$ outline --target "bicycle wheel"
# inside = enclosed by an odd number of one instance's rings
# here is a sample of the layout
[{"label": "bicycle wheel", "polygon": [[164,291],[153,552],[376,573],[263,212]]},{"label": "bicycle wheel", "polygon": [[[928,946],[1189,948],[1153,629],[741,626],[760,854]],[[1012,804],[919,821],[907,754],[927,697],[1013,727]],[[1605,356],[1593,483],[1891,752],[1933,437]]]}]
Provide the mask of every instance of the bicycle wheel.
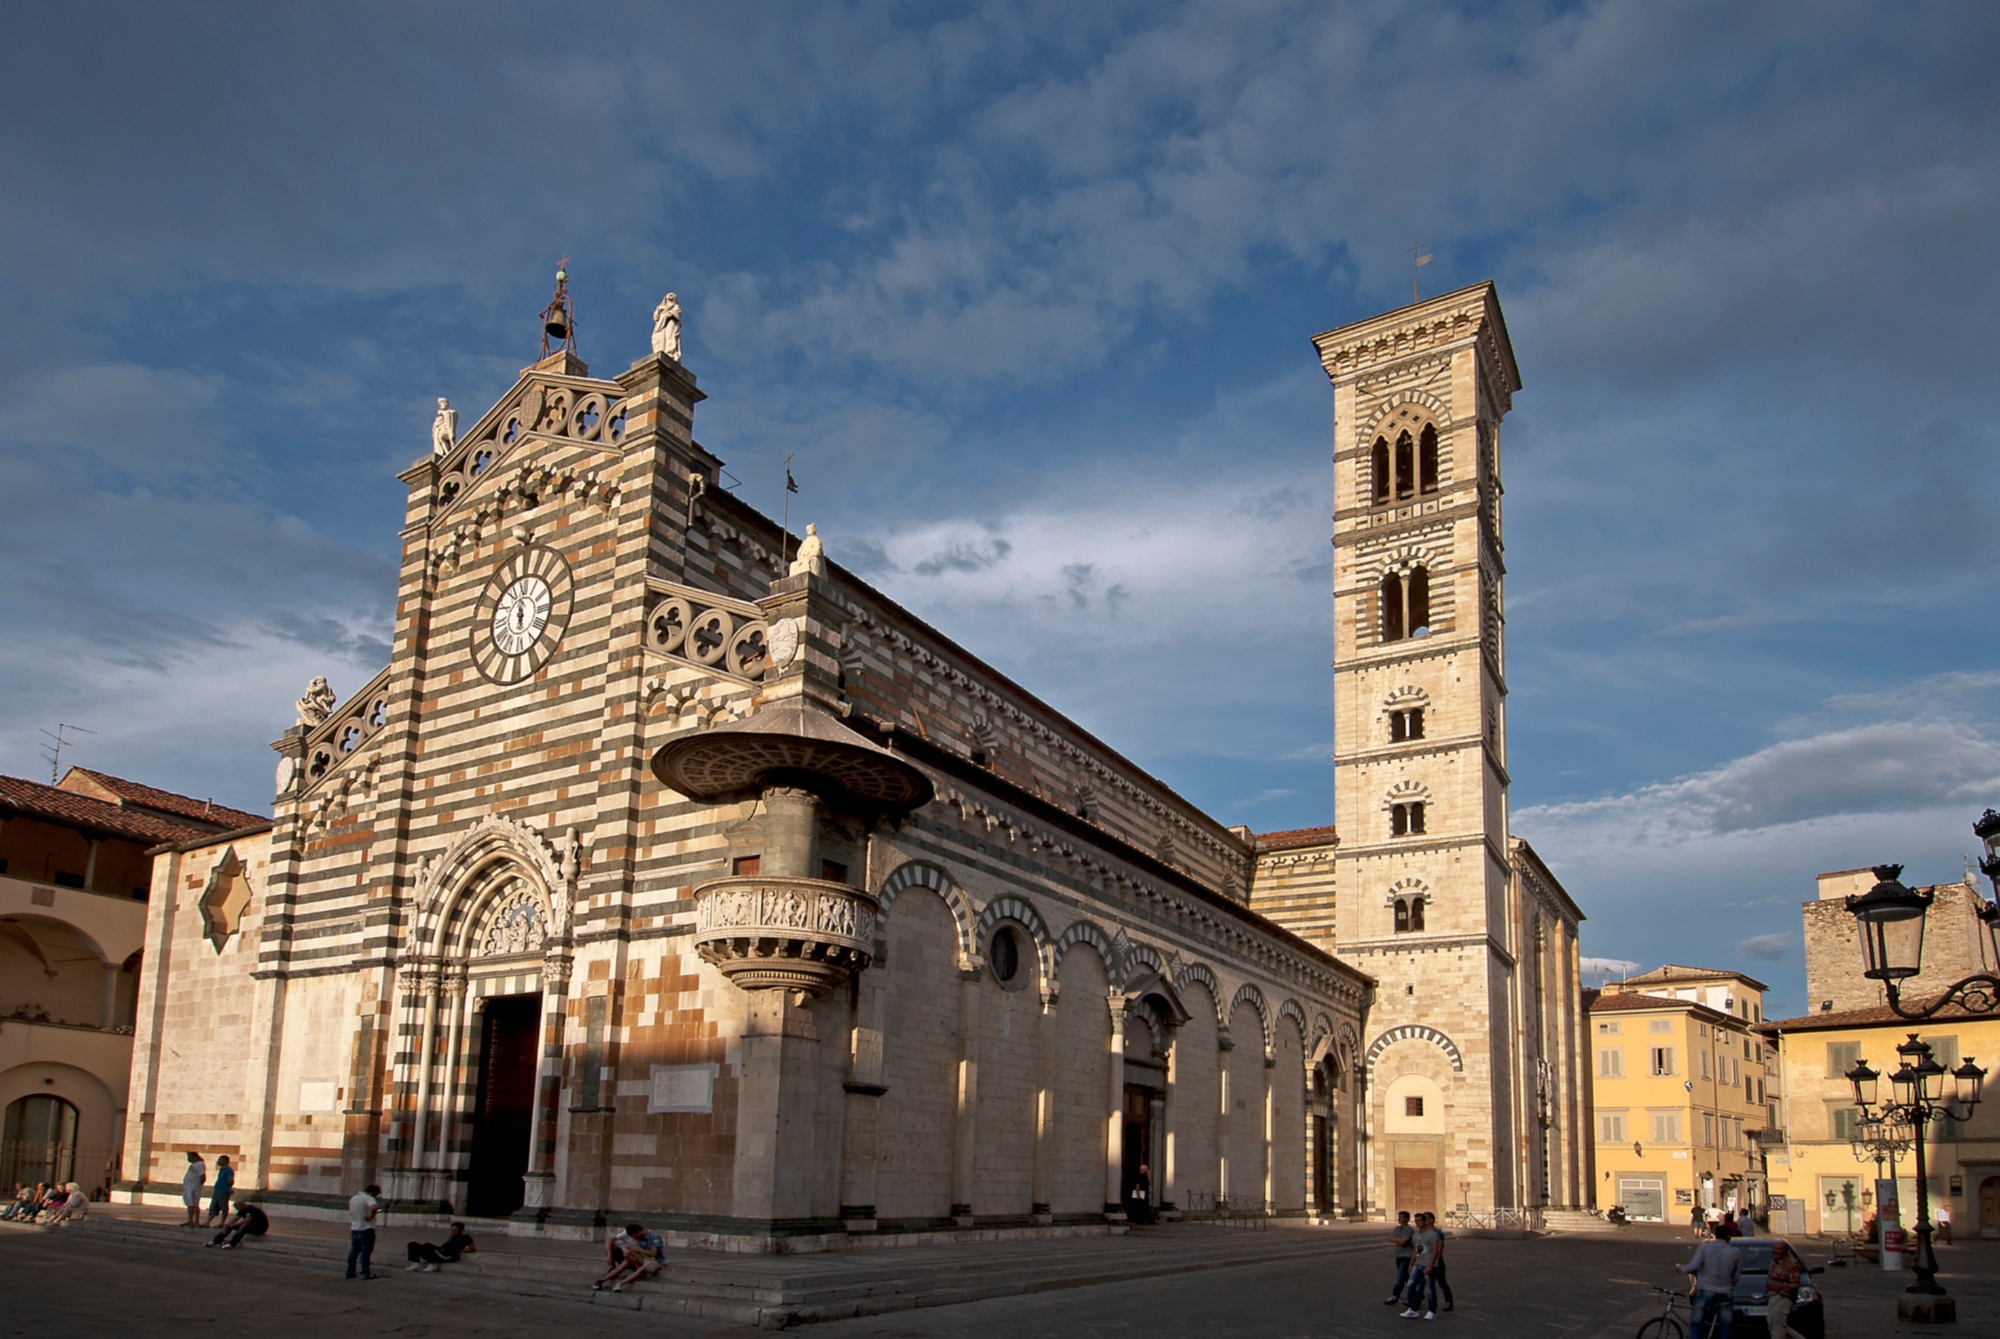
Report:
[{"label": "bicycle wheel", "polygon": [[1663,1316],[1648,1321],[1639,1328],[1636,1339],[1684,1339],[1684,1331],[1682,1325],[1676,1318]]}]

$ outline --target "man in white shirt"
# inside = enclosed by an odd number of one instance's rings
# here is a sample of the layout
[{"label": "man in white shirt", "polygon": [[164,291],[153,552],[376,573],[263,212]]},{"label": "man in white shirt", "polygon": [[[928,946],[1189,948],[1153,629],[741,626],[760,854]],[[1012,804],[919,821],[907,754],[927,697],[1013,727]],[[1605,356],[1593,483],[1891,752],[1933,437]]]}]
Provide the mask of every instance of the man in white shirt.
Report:
[{"label": "man in white shirt", "polygon": [[372,1252],[377,1238],[374,1223],[381,1207],[377,1197],[382,1193],[379,1186],[371,1184],[351,1198],[348,1206],[351,1242],[347,1263],[346,1278],[371,1280],[381,1277],[372,1272]]}]

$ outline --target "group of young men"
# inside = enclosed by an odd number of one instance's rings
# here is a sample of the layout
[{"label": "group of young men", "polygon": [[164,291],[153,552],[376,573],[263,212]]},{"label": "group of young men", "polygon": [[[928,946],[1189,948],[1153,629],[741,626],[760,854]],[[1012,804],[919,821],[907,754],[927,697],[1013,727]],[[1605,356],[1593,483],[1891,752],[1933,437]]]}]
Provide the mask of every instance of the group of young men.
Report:
[{"label": "group of young men", "polygon": [[1437,1227],[1435,1214],[1418,1212],[1413,1225],[1411,1212],[1401,1211],[1391,1235],[1397,1266],[1396,1284],[1384,1304],[1393,1305],[1400,1301],[1406,1304],[1400,1318],[1436,1319],[1439,1297],[1443,1299],[1443,1310],[1454,1310],[1455,1303],[1446,1275],[1443,1232]]}]

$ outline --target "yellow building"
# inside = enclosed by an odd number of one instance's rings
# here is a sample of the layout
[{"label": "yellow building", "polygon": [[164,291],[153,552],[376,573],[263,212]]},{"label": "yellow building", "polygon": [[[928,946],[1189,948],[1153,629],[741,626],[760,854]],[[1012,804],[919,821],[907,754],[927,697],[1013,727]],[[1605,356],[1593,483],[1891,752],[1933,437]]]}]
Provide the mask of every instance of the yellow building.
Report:
[{"label": "yellow building", "polygon": [[1769,1123],[1765,1043],[1751,1030],[1761,1021],[1764,984],[1741,974],[1670,965],[1607,987],[1589,1003],[1598,1204],[1623,1206],[1629,1216],[1642,1221],[1685,1222],[1694,1208],[1725,1209],[1761,1204],[1762,1168],[1758,1140]]},{"label": "yellow building", "polygon": [[[2000,1055],[2000,1016],[1969,1014],[1954,1005],[1924,1023],[1910,1023],[1881,1006],[1819,1013],[1767,1023],[1761,1031],[1776,1043],[1783,1076],[1782,1119],[1784,1144],[1772,1148],[1768,1163],[1775,1227],[1794,1232],[1855,1231],[1876,1208],[1876,1163],[1860,1159],[1851,1141],[1858,1114],[1846,1072],[1861,1058],[1886,1076],[1901,1063],[1894,1050],[1912,1034],[1931,1045],[1938,1060],[1950,1069],[1973,1057],[1990,1070]],[[2000,1236],[2000,1108],[1986,1100],[1966,1123],[1947,1121],[1926,1128],[1926,1176],[1933,1216],[1939,1203],[1951,1204],[1954,1235]],[[1895,1166],[1902,1223],[1916,1223],[1915,1159],[1906,1153]],[[1930,997],[1905,996],[1905,1008],[1920,1009]],[[1890,1090],[1885,1076],[1879,1091],[1886,1097]]]}]

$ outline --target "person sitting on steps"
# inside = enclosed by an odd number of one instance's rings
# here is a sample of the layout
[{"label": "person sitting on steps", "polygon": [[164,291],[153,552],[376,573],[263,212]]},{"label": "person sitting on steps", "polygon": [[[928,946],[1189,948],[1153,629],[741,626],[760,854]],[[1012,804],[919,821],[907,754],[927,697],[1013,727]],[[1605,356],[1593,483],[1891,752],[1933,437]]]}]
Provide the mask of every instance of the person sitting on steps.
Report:
[{"label": "person sitting on steps", "polygon": [[477,1249],[463,1222],[452,1222],[451,1233],[442,1244],[422,1243],[412,1241],[408,1243],[408,1271],[437,1272],[441,1264],[457,1262],[463,1254],[476,1253]]},{"label": "person sitting on steps", "polygon": [[235,1249],[241,1246],[244,1236],[265,1236],[269,1226],[268,1217],[260,1207],[250,1204],[244,1196],[237,1196],[234,1201],[234,1211],[224,1222],[221,1228],[207,1246],[225,1249]]},{"label": "person sitting on steps", "polygon": [[[658,1234],[646,1230],[639,1223],[629,1223],[625,1230],[606,1242],[607,1272],[593,1283],[593,1290],[600,1290],[610,1282],[614,1292],[623,1292],[626,1283],[660,1271],[664,1264],[664,1242]],[[629,1272],[629,1277],[620,1278]]]}]

